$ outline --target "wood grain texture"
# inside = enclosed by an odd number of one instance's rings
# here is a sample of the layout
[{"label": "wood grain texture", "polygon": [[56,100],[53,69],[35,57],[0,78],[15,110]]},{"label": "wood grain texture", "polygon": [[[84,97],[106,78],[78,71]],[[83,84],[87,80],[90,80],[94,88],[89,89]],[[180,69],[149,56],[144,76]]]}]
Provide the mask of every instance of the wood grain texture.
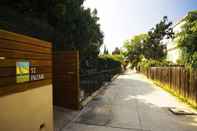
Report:
[{"label": "wood grain texture", "polygon": [[[52,48],[52,45],[48,42],[44,41],[34,38],[19,34],[18,34],[11,32],[10,32],[3,30],[0,29],[0,39],[2,39],[16,41],[28,44],[32,44],[32,45],[44,47],[48,48]],[[40,44],[41,43],[43,44]]]},{"label": "wood grain texture", "polygon": [[79,98],[79,91],[80,93],[79,84],[79,53],[77,52],[55,52],[53,56],[53,89],[54,87],[53,94],[53,100],[55,105],[64,107],[65,108],[76,109],[77,111],[80,107]]},{"label": "wood grain texture", "polygon": [[[40,86],[48,84],[51,84],[52,78],[52,44],[48,42],[37,39],[22,35],[10,32],[4,30],[0,30],[0,96],[4,95],[18,92],[23,91],[34,88],[38,88]],[[17,83],[17,79],[16,70],[17,66],[16,65],[17,62],[28,62],[29,64],[29,81],[22,83]],[[44,79],[38,79],[38,75],[44,75]],[[34,78],[37,78],[36,80],[31,80],[31,75],[34,75]],[[31,68],[35,68],[35,72],[31,72]]]},{"label": "wood grain texture", "polygon": [[186,99],[187,101],[196,106],[197,106],[197,69],[189,70],[183,67],[153,67],[149,69],[148,70],[146,75],[149,76],[147,77],[161,84],[161,87],[168,87],[169,89],[170,90]]}]

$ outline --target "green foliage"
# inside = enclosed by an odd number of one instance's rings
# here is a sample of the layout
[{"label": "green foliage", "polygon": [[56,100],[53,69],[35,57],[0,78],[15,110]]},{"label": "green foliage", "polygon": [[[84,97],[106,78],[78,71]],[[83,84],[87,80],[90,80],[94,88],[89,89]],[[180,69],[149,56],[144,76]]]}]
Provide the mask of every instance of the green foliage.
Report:
[{"label": "green foliage", "polygon": [[151,67],[157,67],[168,66],[172,64],[172,62],[164,60],[146,60],[148,59],[141,61],[138,65],[138,67],[140,67],[146,70],[147,69]]},{"label": "green foliage", "polygon": [[110,54],[109,53],[108,48],[107,50],[106,46],[104,46],[104,50],[103,54],[106,55]]},{"label": "green foliage", "polygon": [[122,52],[121,51],[117,46],[112,53],[112,55],[118,55]]},{"label": "green foliage", "polygon": [[188,14],[182,22],[184,22],[183,27],[182,25],[182,30],[181,32],[177,34],[178,40],[178,46],[181,50],[181,57],[182,55],[180,62],[183,64],[185,64],[190,67],[196,68],[197,66],[197,43],[196,45],[197,37],[197,11],[191,11],[193,12],[189,12]]},{"label": "green foliage", "polygon": [[81,70],[82,72],[88,70],[94,70],[98,71],[107,70],[119,68],[121,68],[121,65],[123,61],[123,57],[120,55],[103,55],[96,58],[90,57],[88,59],[82,60],[81,61]]},{"label": "green foliage", "polygon": [[191,62],[192,68],[197,68],[197,51],[193,53],[191,57]]},{"label": "green foliage", "polygon": [[98,59],[98,70],[106,69],[110,69],[121,68],[121,65],[122,59],[120,55],[103,55],[105,56],[100,56]]},{"label": "green foliage", "polygon": [[169,38],[173,37],[173,30],[171,26],[172,26],[172,22],[169,22],[167,16],[164,16],[162,20],[153,28],[148,32],[148,38],[145,42],[144,40],[144,50],[143,54],[146,59],[152,59],[156,60],[165,59],[167,54],[166,47],[161,41],[165,38]]},{"label": "green foliage", "polygon": [[161,42],[164,38],[168,38],[173,37],[173,32],[171,27],[172,23],[167,21],[169,20],[167,18],[166,15],[159,23],[146,34],[142,34],[135,36],[130,40],[129,40],[124,43],[124,47],[126,50],[123,54],[129,59],[132,65],[132,68],[137,66],[139,62],[140,62],[144,59],[151,60],[155,60],[160,61],[165,59],[167,54],[166,49],[166,45],[162,44],[162,42]]},{"label": "green foliage", "polygon": [[115,61],[117,61],[121,63],[125,62],[124,61],[124,57],[123,56],[119,54],[114,55],[106,54],[108,55],[104,55],[100,56],[100,58],[107,59],[111,59]]},{"label": "green foliage", "polygon": [[[31,18],[44,21],[45,23],[50,25],[54,29],[52,33],[54,37],[51,42],[54,44],[54,51],[60,51],[67,50],[71,48],[74,50],[79,50],[82,57],[85,57],[85,55],[93,55],[97,54],[98,55],[100,47],[103,42],[103,34],[98,23],[99,18],[97,16],[97,11],[95,10],[91,11],[90,9],[85,9],[82,5],[85,0],[0,0],[0,7],[7,7],[17,12],[21,15],[26,16],[23,18]],[[33,30],[31,27],[29,30]],[[17,15],[16,18],[17,20]]]},{"label": "green foliage", "polygon": [[146,34],[139,34],[141,35],[134,36],[130,41],[126,41],[124,44],[124,48],[127,50],[123,53],[126,58],[130,60],[132,67],[132,68],[137,66],[137,65],[141,60],[143,56],[143,41],[145,41],[148,37],[148,35]]}]

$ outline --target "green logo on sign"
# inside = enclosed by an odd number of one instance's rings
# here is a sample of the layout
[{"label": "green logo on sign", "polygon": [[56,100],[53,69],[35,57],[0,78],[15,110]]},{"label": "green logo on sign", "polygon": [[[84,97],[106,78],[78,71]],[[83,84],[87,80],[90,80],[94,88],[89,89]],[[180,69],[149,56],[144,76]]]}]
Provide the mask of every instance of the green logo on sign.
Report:
[{"label": "green logo on sign", "polygon": [[16,83],[21,83],[28,82],[30,79],[29,70],[30,66],[29,62],[16,62]]}]

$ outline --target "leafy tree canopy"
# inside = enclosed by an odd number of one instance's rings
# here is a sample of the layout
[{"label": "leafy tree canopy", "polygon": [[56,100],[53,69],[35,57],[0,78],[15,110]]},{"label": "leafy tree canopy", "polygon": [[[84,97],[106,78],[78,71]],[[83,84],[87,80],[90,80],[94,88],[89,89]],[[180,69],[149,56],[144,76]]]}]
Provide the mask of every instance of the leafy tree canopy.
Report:
[{"label": "leafy tree canopy", "polygon": [[184,23],[182,27],[182,31],[181,32],[177,34],[178,39],[179,37],[178,44],[178,45],[181,50],[182,54],[181,64],[185,64],[191,66],[195,68],[197,68],[197,35],[197,11],[191,11],[193,12],[189,12],[187,16],[181,21],[184,22]]},{"label": "leafy tree canopy", "polygon": [[162,20],[157,24],[156,24],[154,28],[153,28],[146,34],[142,34],[134,36],[131,40],[127,40],[124,44],[124,46],[126,50],[124,53],[125,56],[129,59],[132,64],[133,68],[134,66],[135,68],[142,59],[153,60],[160,60],[165,59],[167,53],[166,50],[166,45],[162,44],[162,42],[161,42],[164,38],[168,38],[173,37],[173,31],[171,27],[172,23],[168,21],[167,17],[165,15]]},{"label": "leafy tree canopy", "polygon": [[166,45],[164,45],[161,41],[165,38],[172,38],[174,33],[173,32],[172,26],[172,22],[169,22],[167,16],[164,16],[162,20],[153,28],[148,32],[148,38],[145,42],[144,40],[144,53],[143,53],[145,58],[147,59],[151,59],[156,60],[165,59],[167,54],[166,49]]},{"label": "leafy tree canopy", "polygon": [[108,48],[107,50],[106,46],[104,46],[104,50],[103,54],[106,55],[110,54],[109,53]]},{"label": "leafy tree canopy", "polygon": [[132,65],[132,67],[138,66],[137,65],[141,60],[141,59],[143,56],[143,48],[144,44],[143,46],[144,43],[143,43],[148,37],[148,35],[146,34],[142,34],[134,36],[131,40],[127,40],[124,44],[124,48],[127,50],[123,53],[127,58],[128,59],[129,59]]},{"label": "leafy tree canopy", "polygon": [[119,48],[117,46],[112,53],[114,55],[122,53],[121,52]]},{"label": "leafy tree canopy", "polygon": [[[91,11],[90,9],[85,9],[82,4],[83,4],[84,0],[1,0],[0,3],[1,6],[10,8],[21,14],[22,14],[31,18],[38,19],[44,21],[55,29],[56,38],[54,39],[59,39],[58,42],[55,40],[50,42],[54,43],[54,46],[53,46],[55,50],[68,50],[68,46],[70,49],[70,47],[75,50],[80,50],[81,54],[85,53],[89,54],[93,53],[94,54],[99,52],[99,49],[103,42],[103,36],[104,38],[102,31],[100,30],[99,19],[97,16],[97,11],[95,10]],[[87,52],[87,51],[91,51],[88,53]]]}]

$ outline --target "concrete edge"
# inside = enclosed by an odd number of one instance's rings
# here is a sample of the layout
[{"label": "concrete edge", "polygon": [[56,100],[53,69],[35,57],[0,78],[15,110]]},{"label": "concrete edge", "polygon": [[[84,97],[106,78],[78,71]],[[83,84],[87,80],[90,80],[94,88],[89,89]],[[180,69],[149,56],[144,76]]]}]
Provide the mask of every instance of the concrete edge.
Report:
[{"label": "concrete edge", "polygon": [[120,74],[115,74],[117,75],[113,76],[110,82],[106,82],[100,89],[95,92],[90,96],[83,101],[81,103],[80,108],[82,109],[91,101],[97,96],[99,95],[97,94],[101,94],[99,93],[106,89],[106,87],[110,85]]}]

